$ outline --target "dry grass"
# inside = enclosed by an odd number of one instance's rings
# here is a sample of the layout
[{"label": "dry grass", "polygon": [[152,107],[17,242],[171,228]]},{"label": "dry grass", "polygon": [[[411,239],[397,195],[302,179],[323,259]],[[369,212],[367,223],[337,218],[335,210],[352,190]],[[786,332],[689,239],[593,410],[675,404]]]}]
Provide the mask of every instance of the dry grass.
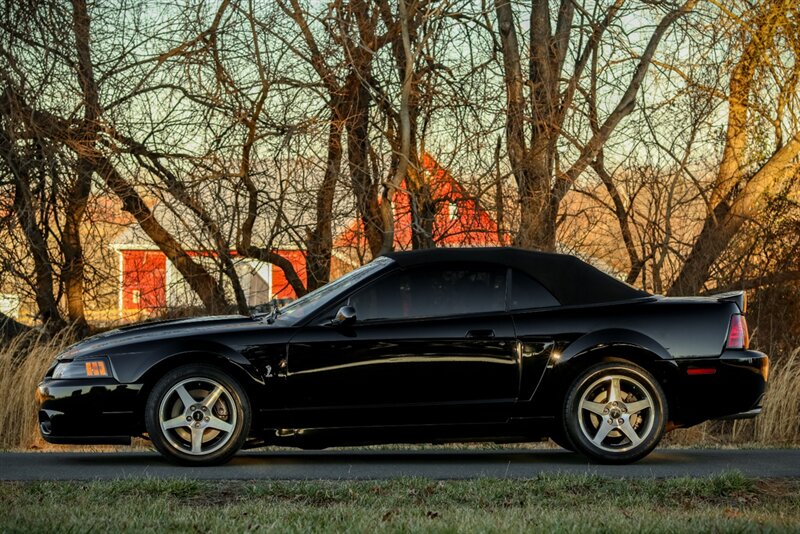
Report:
[{"label": "dry grass", "polygon": [[[753,420],[726,422],[710,422],[688,429],[675,431],[668,436],[665,445],[682,446],[725,446],[730,445],[767,446],[800,445],[800,347],[784,357],[773,363],[763,413]],[[8,344],[0,348],[0,449],[31,449],[52,448],[42,441],[38,433],[35,397],[35,389],[56,354],[74,341],[74,335],[69,331],[49,340],[35,331],[16,338]]]},{"label": "dry grass", "polygon": [[7,344],[0,347],[0,449],[21,448],[30,448],[42,445],[42,441],[39,436],[35,394],[36,387],[53,361],[54,356],[73,342],[75,337],[71,330],[66,331],[50,339],[35,330],[14,338]]},{"label": "dry grass", "polygon": [[[753,427],[753,436],[755,440],[774,443],[800,443],[800,346],[788,355],[784,360],[776,362],[771,372],[764,410],[761,416],[748,423]],[[745,436],[747,429],[744,421],[734,422],[732,433],[735,438],[739,433],[740,427],[744,426]]]}]

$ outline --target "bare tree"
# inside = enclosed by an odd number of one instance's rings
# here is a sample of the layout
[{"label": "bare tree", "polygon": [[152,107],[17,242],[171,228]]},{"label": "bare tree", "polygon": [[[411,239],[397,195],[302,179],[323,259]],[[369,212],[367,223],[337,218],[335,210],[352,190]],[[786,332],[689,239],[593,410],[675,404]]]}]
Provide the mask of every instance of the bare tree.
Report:
[{"label": "bare tree", "polygon": [[[101,195],[110,194],[176,268],[208,312],[248,311],[247,283],[241,278],[243,265],[260,270],[267,262],[280,268],[297,296],[328,282],[342,255],[334,254],[337,233],[358,227],[366,242],[349,261],[366,261],[395,247],[394,201],[409,199],[412,249],[438,246],[451,237],[441,221],[442,208],[458,201],[491,210],[497,222],[496,237],[529,248],[568,250],[606,262],[631,282],[656,292],[697,293],[714,287],[749,286],[792,281],[791,258],[797,244],[777,230],[791,227],[798,169],[798,7],[788,0],[737,1],[718,5],[658,1],[641,3],[528,0],[497,0],[487,6],[464,0],[335,0],[326,4],[294,0],[260,3],[236,0],[168,6],[156,13],[136,2],[124,5],[22,0],[7,5],[0,38],[0,227],[4,284],[16,282],[35,305],[37,317],[55,330],[73,322],[86,329],[88,304],[112,271],[87,262],[87,250],[108,247],[90,219]],[[446,170],[458,183],[458,191],[441,193],[437,182]],[[434,154],[442,174],[425,169],[426,153]],[[787,218],[764,217],[772,208]]]},{"label": "bare tree", "polygon": [[[678,18],[692,10],[696,1],[690,0],[667,12],[658,23],[637,61],[626,87],[608,115],[601,120],[585,142],[576,143],[579,136],[566,134],[565,128],[574,112],[574,100],[584,78],[587,63],[599,46],[607,30],[617,18],[622,2],[616,1],[600,16],[593,16],[586,11],[586,6],[571,0],[562,0],[559,5],[554,30],[551,23],[552,12],[549,1],[532,0],[530,8],[528,50],[521,48],[514,11],[510,0],[498,0],[495,4],[498,33],[502,51],[507,99],[506,141],[510,163],[519,189],[521,220],[515,243],[521,246],[549,250],[555,250],[557,217],[560,203],[575,181],[593,161],[618,125],[634,109],[635,99],[661,40],[669,28]],[[577,155],[573,164],[562,168],[558,155],[558,143],[565,136],[576,145]],[[572,72],[564,73],[570,48],[575,48]],[[576,11],[583,24],[578,25],[578,37],[573,36]],[[583,28],[591,28],[585,35]]]},{"label": "bare tree", "polygon": [[[119,197],[125,207],[173,263],[200,297],[209,311],[226,309],[224,293],[217,282],[198,264],[185,253],[175,238],[152,218],[150,210],[135,189],[117,170],[113,161],[101,151],[99,133],[108,128],[107,117],[112,114],[114,106],[103,106],[91,46],[91,17],[85,1],[74,0],[69,11],[49,4],[24,3],[17,6],[19,16],[42,24],[30,34],[41,38],[36,40],[8,24],[3,26],[16,46],[2,49],[10,67],[3,72],[5,99],[10,113],[23,118],[28,137],[45,139],[56,151],[67,150],[74,159],[72,171],[74,178],[67,188],[63,235],[60,241],[65,263],[62,278],[64,284],[70,319],[85,329],[83,294],[84,264],[80,230],[92,185],[92,177],[97,176]],[[55,78],[56,74],[73,68],[78,78],[75,106],[84,111],[81,117],[64,113],[60,102],[41,98],[35,103],[29,102],[22,93],[29,88],[25,82],[25,69],[36,69],[36,54],[44,54],[53,60],[46,82],[51,87],[70,87],[70,80]],[[52,274],[48,273],[47,240],[31,234],[31,246],[35,257],[40,257],[37,277],[41,289],[38,293],[44,295],[46,286],[52,287]],[[56,313],[57,307],[42,295],[40,305],[47,320]],[[119,71],[119,64],[125,60],[124,50],[109,69]],[[27,217],[28,208],[20,211],[20,217]],[[30,229],[32,220],[28,217],[26,226]],[[64,32],[63,28],[70,28],[71,35]],[[36,106],[40,102],[51,108]]]},{"label": "bare tree", "polygon": [[[800,124],[797,119],[799,66],[797,51],[800,22],[800,9],[795,2],[774,0],[761,3],[753,12],[753,20],[745,22],[746,41],[731,74],[728,98],[728,114],[724,150],[715,182],[709,196],[708,215],[698,236],[676,279],[669,290],[669,294],[693,294],[699,292],[708,278],[710,269],[746,222],[757,216],[763,208],[763,195],[798,177],[800,170]],[[768,157],[752,158],[749,145],[755,134],[753,126],[758,112],[759,74],[769,78],[776,90],[767,92],[776,106],[768,120],[774,125],[774,151]],[[784,130],[787,124],[793,129],[786,140]]]}]

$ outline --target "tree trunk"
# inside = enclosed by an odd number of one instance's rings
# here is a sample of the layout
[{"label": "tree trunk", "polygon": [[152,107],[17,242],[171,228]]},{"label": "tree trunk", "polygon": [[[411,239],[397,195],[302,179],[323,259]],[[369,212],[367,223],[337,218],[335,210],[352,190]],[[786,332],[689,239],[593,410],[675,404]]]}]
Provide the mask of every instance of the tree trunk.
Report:
[{"label": "tree trunk", "polygon": [[730,200],[725,200],[716,205],[713,212],[707,217],[704,226],[678,276],[668,291],[667,295],[694,295],[700,292],[708,278],[711,268],[746,221],[756,217],[761,207],[759,202],[763,195],[789,179],[800,179],[800,165],[796,161],[800,151],[800,132],[785,145],[737,192],[732,193]]},{"label": "tree trunk", "polygon": [[[428,249],[436,246],[433,235],[438,202],[444,199],[434,199],[428,174],[420,163],[420,157],[425,157],[420,147],[418,125],[422,95],[425,89],[421,87],[421,74],[416,68],[416,63],[420,38],[424,41],[427,35],[420,36],[418,32],[420,21],[419,3],[408,4],[403,0],[397,1],[397,17],[393,19],[390,3],[384,0],[380,5],[382,17],[386,26],[395,28],[391,45],[399,80],[401,84],[399,109],[396,114],[397,130],[388,132],[393,151],[392,166],[392,186],[399,187],[405,181],[405,194],[409,196],[411,228],[411,249]],[[384,251],[390,250],[394,243],[394,230],[391,236],[384,236]],[[384,220],[384,226],[393,226],[394,210],[387,210],[387,216],[392,220]],[[388,197],[395,191],[389,191]]]},{"label": "tree trunk", "polygon": [[39,227],[31,198],[31,193],[25,173],[21,175],[15,172],[17,180],[14,202],[14,209],[28,246],[34,265],[34,293],[40,318],[47,332],[53,333],[63,328],[66,324],[59,311],[54,292],[54,281],[52,265],[46,237]]},{"label": "tree trunk", "polygon": [[341,166],[342,152],[342,122],[335,112],[331,118],[328,136],[328,148],[326,169],[320,189],[317,193],[316,204],[316,220],[314,230],[308,235],[306,264],[307,282],[306,286],[309,292],[329,282],[330,276],[333,241],[332,232],[332,215],[335,192]]},{"label": "tree trunk", "polygon": [[[412,241],[411,245],[414,250],[433,248],[437,245],[434,240],[434,225],[437,212],[437,200],[433,199],[429,184],[425,182],[416,185],[412,180],[408,187],[410,196],[412,230],[411,235]],[[438,199],[438,201],[443,201],[443,199]]]},{"label": "tree trunk", "polygon": [[44,164],[44,151],[42,138],[34,137],[32,144],[38,155],[26,154],[19,154],[10,135],[17,127],[14,122],[18,115],[24,115],[24,110],[17,109],[18,103],[12,90],[6,85],[0,105],[3,121],[0,131],[0,154],[10,171],[14,186],[13,211],[24,237],[34,268],[34,279],[31,283],[39,317],[48,332],[53,333],[67,325],[60,313],[54,291],[54,277],[47,236],[42,227],[46,228],[49,221],[37,221],[33,195],[31,190],[32,178],[30,172],[32,165]]},{"label": "tree trunk", "polygon": [[84,258],[81,240],[80,231],[88,201],[92,174],[91,165],[84,161],[79,161],[77,170],[78,174],[77,180],[69,194],[65,209],[65,220],[61,245],[61,249],[64,256],[64,264],[62,268],[61,277],[64,284],[69,321],[73,324],[80,336],[88,334],[88,325],[85,318],[84,301]]},{"label": "tree trunk", "polygon": [[369,140],[368,135],[370,95],[367,89],[363,84],[359,75],[351,72],[346,83],[347,93],[351,99],[346,123],[347,137],[348,166],[350,174],[351,184],[355,195],[358,212],[363,224],[365,235],[371,253],[374,258],[379,255],[383,246],[383,220],[378,199],[378,188],[372,176],[369,166]]},{"label": "tree trunk", "polygon": [[62,273],[67,301],[68,316],[81,336],[89,332],[84,309],[84,258],[80,232],[90,194],[94,163],[91,156],[96,150],[98,123],[100,112],[98,91],[93,74],[90,47],[90,21],[85,0],[72,0],[73,13],[72,19],[76,53],[78,59],[77,66],[78,81],[82,91],[84,112],[83,122],[78,141],[81,147],[77,152],[76,177],[68,192],[65,213],[66,217],[61,245],[65,263]]}]

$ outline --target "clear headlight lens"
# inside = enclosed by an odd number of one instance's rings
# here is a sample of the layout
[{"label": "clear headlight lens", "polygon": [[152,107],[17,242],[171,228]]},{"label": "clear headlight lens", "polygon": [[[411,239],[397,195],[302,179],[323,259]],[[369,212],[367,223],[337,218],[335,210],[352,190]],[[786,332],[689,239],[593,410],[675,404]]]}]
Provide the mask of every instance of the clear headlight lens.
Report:
[{"label": "clear headlight lens", "polygon": [[92,378],[97,377],[112,377],[111,369],[107,358],[101,357],[85,359],[69,362],[64,362],[57,364],[51,378],[55,379]]}]

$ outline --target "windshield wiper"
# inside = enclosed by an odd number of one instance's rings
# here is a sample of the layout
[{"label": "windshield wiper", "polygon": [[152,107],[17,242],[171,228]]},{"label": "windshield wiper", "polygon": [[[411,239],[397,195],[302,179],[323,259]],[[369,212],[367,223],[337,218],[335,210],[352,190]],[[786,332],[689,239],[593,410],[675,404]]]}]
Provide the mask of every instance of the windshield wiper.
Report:
[{"label": "windshield wiper", "polygon": [[277,299],[273,298],[271,302],[271,310],[267,318],[268,324],[273,324],[281,312]]}]

